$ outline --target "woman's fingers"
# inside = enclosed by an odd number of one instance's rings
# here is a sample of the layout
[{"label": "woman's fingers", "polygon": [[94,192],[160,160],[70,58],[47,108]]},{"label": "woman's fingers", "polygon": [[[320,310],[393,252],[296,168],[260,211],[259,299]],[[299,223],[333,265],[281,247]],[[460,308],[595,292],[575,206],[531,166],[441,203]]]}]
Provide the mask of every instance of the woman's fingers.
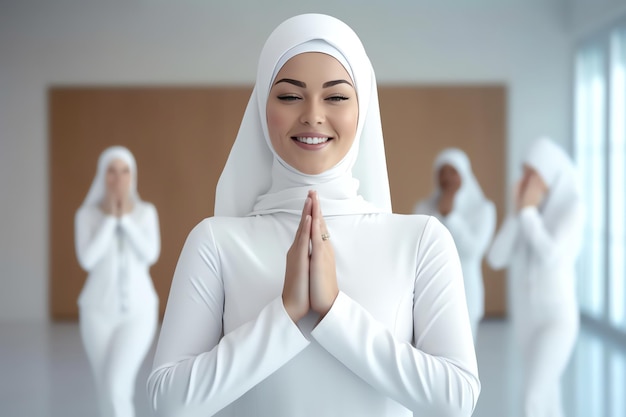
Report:
[{"label": "woman's fingers", "polygon": [[287,254],[286,263],[285,279],[282,296],[284,305],[287,312],[293,321],[296,322],[306,315],[310,309],[309,292],[309,246],[312,220],[311,211],[312,203],[310,198],[306,198],[301,218],[294,240]]},{"label": "woman's fingers", "polygon": [[299,225],[292,245],[288,252],[285,279],[283,291],[283,301],[286,310],[294,322],[298,321],[312,309],[323,316],[329,311],[338,294],[334,253],[330,238],[330,234],[323,216],[320,202],[316,191],[310,191],[305,202]]},{"label": "woman's fingers", "polygon": [[307,197],[304,205],[299,226],[296,235],[296,240],[301,244],[307,246],[307,255],[308,253],[308,244],[310,237],[310,218],[308,221],[308,226],[306,226],[307,221],[307,217],[312,217],[312,199],[309,197]]},{"label": "woman's fingers", "polygon": [[296,233],[294,240],[295,241],[300,241],[300,240],[304,226],[304,223],[307,215],[311,215],[311,200],[308,196],[305,201],[301,215],[301,217]]},{"label": "woman's fingers", "polygon": [[330,237],[325,220],[322,213],[319,197],[316,191],[310,191],[309,196],[312,201],[312,208],[311,208],[313,220],[312,229],[313,234],[313,228],[316,227],[315,223],[318,222],[319,224],[319,229],[316,233],[312,235],[312,240],[320,240],[324,241],[329,239]]},{"label": "woman's fingers", "polygon": [[311,236],[312,248],[310,264],[310,298],[311,308],[323,317],[328,312],[335,300],[338,294],[338,286],[336,276],[336,268],[333,248],[331,242],[331,237],[322,214],[320,202],[316,193],[311,194],[312,200],[312,213]]},{"label": "woman's fingers", "polygon": [[102,204],[103,209],[107,214],[117,216],[117,201],[115,197],[111,192],[107,191],[104,200]]},{"label": "woman's fingers", "polygon": [[519,200],[518,209],[522,209],[526,207],[537,206],[541,203],[544,195],[544,188],[542,184],[542,180],[536,175],[531,175],[523,186],[523,188],[520,193]]},{"label": "woman's fingers", "polygon": [[122,201],[123,203],[123,207],[122,214],[127,214],[131,212],[132,212],[133,206],[133,202],[129,195],[128,195],[124,197]]},{"label": "woman's fingers", "polygon": [[546,189],[542,179],[535,173],[530,179],[528,184],[526,188],[527,188],[525,195],[525,201],[527,205],[538,206],[541,202],[545,194]]},{"label": "woman's fingers", "polygon": [[547,186],[544,181],[539,174],[535,173],[534,173],[531,178],[532,186],[540,193],[545,193],[547,190]]}]

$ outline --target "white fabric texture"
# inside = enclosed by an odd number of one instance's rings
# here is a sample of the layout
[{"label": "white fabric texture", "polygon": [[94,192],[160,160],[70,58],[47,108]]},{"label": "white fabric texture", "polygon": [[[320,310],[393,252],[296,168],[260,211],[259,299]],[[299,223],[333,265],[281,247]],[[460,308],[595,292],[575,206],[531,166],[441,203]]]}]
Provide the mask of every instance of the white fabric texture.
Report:
[{"label": "white fabric texture", "polygon": [[525,416],[561,415],[560,379],[570,357],[577,335],[579,324],[579,316],[576,295],[575,263],[581,248],[584,216],[575,167],[565,152],[547,138],[539,138],[531,146],[523,162],[536,170],[549,188],[547,194],[539,207],[527,207],[507,217],[497,234],[486,257],[491,266],[497,269],[508,267],[512,294],[510,310],[514,326],[525,359],[526,381],[524,385]]},{"label": "white fabric texture", "polygon": [[434,217],[387,214],[335,216],[326,219],[335,252],[340,295],[325,318],[315,327],[316,315],[307,316],[295,326],[283,306],[281,296],[284,277],[286,253],[293,240],[300,217],[287,213],[277,214],[239,218],[214,217],[204,221],[192,231],[184,247],[176,269],[154,361],[154,368],[148,380],[148,391],[156,416],[272,416],[277,417],[330,416],[396,417],[418,415],[470,416],[476,403],[480,387],[459,262],[451,236]]},{"label": "white fabric texture", "polygon": [[152,305],[151,309],[139,312],[131,315],[90,310],[80,311],[80,326],[81,336],[94,377],[99,408],[101,417],[135,417],[134,396],[137,377],[140,367],[150,348],[156,332],[158,321],[158,305]]},{"label": "white fabric texture", "polygon": [[[472,171],[470,160],[462,150],[455,148],[449,148],[442,151],[437,157],[434,164],[434,176],[435,190],[429,198],[419,201],[414,208],[414,213],[436,216],[448,229],[452,235],[461,261],[470,320],[472,327],[472,332],[476,341],[479,324],[484,315],[484,285],[482,273],[482,260],[488,250],[496,225],[496,213],[495,204],[486,198]],[[438,204],[441,194],[438,178],[439,172],[444,165],[450,165],[457,171],[461,179],[461,185],[455,196],[452,211],[444,216],[438,211]]]},{"label": "white fabric texture", "polygon": [[[307,190],[314,185],[319,194],[326,215],[335,215],[391,211],[391,204],[377,91],[374,70],[357,35],[346,25],[328,16],[310,14],[297,16],[286,21],[274,30],[266,42],[260,57],[255,87],[245,112],[238,134],[217,186],[214,212],[216,216],[242,216],[250,214],[266,214],[278,211],[300,213]],[[266,118],[266,103],[277,65],[286,54],[303,44],[311,45],[305,50],[311,50],[320,40],[336,50],[336,55],[327,48],[320,50],[349,63],[348,73],[353,75],[359,102],[359,116],[355,144],[344,160],[331,170],[318,175],[306,175],[287,165],[274,152],[269,139]]]},{"label": "white fabric texture", "polygon": [[[137,174],[135,159],[129,150],[121,146],[113,146],[105,150],[99,158],[97,172],[86,198],[75,215],[75,245],[77,258],[82,268],[89,273],[86,283],[82,290],[78,301],[81,308],[98,309],[108,311],[123,309],[131,310],[158,303],[158,299],[149,274],[149,267],[156,262],[160,253],[160,235],[157,211],[153,205],[140,199],[137,190]],[[114,159],[119,159],[127,163],[130,169],[131,183],[129,193],[133,203],[133,210],[119,218],[105,213],[99,208],[106,194],[106,173],[109,165]]]},{"label": "white fabric texture", "polygon": [[96,309],[106,311],[126,310],[131,311],[144,308],[159,302],[149,272],[149,267],[157,261],[160,251],[160,239],[158,219],[156,210],[152,204],[145,202],[137,202],[131,212],[119,218],[104,213],[99,207],[94,206],[80,207],[75,218],[75,241],[77,258],[82,268],[88,272],[87,280],[81,291],[78,301],[81,308]]},{"label": "white fabric texture", "polygon": [[[101,415],[108,417],[130,417],[134,415],[133,398],[137,372],[153,340],[158,318],[158,298],[149,273],[149,268],[158,258],[160,250],[160,239],[158,219],[155,207],[151,204],[140,200],[136,191],[136,168],[133,156],[126,148],[114,147],[104,151],[99,160],[98,170],[87,197],[75,215],[75,243],[77,258],[82,268],[89,273],[79,296],[79,319],[83,341],[95,378]],[[106,170],[113,159],[121,159],[130,166],[132,179],[129,193],[134,202],[132,211],[119,218],[105,213],[99,208],[106,191]]]},{"label": "white fabric texture", "polygon": [[[189,234],[175,271],[147,392],[157,416],[264,416],[285,417],[314,416],[399,416],[425,415],[470,416],[481,391],[463,287],[461,268],[450,233],[434,218],[390,214],[390,202],[375,81],[370,64],[356,35],[343,23],[329,16],[310,14],[288,19],[271,34],[261,55],[258,80],[216,192],[216,216],[203,221]],[[357,140],[346,158],[327,172],[314,176],[303,176],[274,155],[267,136],[265,105],[271,81],[282,56],[303,43],[308,51],[317,43],[311,40],[322,40],[344,56],[355,79],[360,111]],[[334,250],[340,292],[331,309],[319,323],[313,313],[295,324],[285,310],[281,298],[288,249],[292,245],[307,191],[317,189]],[[350,171],[360,180],[361,199]]]}]

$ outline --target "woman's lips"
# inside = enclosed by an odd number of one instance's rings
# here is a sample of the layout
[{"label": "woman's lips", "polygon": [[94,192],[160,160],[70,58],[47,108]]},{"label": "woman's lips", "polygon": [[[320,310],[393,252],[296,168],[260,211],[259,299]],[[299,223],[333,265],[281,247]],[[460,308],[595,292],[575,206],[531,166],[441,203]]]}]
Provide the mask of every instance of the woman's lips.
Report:
[{"label": "woman's lips", "polygon": [[320,149],[326,146],[332,139],[332,137],[320,136],[297,136],[292,138],[297,145],[304,149],[311,150],[315,150]]},{"label": "woman's lips", "polygon": [[324,143],[330,139],[332,139],[332,138],[324,136],[299,136],[291,138],[296,140],[301,143],[312,144],[317,144]]}]

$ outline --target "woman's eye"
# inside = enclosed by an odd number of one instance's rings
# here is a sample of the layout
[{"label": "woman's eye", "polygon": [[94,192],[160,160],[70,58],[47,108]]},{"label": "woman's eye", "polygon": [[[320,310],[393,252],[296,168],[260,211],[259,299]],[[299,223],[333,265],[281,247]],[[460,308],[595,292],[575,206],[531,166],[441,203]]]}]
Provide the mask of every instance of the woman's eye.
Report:
[{"label": "woman's eye", "polygon": [[327,100],[331,101],[336,102],[344,101],[349,99],[350,98],[342,95],[337,95],[339,96],[333,96],[328,98]]},{"label": "woman's eye", "polygon": [[294,101],[299,99],[299,97],[294,95],[281,95],[277,97],[277,98],[282,101]]}]

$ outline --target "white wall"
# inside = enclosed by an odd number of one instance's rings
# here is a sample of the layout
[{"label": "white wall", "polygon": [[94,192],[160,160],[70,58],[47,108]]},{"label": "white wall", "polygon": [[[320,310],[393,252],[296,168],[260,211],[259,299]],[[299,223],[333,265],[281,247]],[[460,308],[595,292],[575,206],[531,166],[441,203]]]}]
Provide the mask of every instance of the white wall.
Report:
[{"label": "white wall", "polygon": [[523,0],[441,1],[357,1],[316,0],[316,7],[303,7],[289,1],[215,1],[214,5],[203,1],[151,2],[125,1],[96,2],[4,0],[0,7],[0,319],[46,320],[47,316],[48,208],[46,88],[55,84],[187,84],[253,83],[258,52],[269,32],[283,19],[297,13],[314,11],[332,14],[346,21],[360,34],[377,72],[379,83],[505,83],[509,89],[508,161],[510,165],[509,176],[516,174],[520,155],[531,138],[546,132],[564,143],[568,142],[571,45],[560,0],[530,1]]},{"label": "white wall", "polygon": [[566,0],[565,11],[565,21],[572,38],[576,41],[588,36],[593,36],[594,32],[604,28],[613,23],[618,19],[623,18],[626,12],[626,0]]}]

